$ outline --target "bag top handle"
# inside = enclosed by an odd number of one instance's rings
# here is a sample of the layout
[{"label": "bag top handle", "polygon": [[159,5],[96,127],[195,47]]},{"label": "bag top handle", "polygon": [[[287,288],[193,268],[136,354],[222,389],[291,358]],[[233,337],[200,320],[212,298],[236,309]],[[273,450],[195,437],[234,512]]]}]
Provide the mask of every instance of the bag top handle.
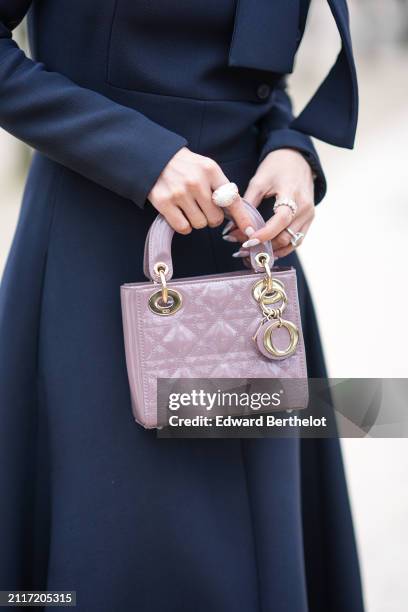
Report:
[{"label": "bag top handle", "polygon": [[[151,226],[146,237],[144,255],[144,273],[146,277],[159,283],[160,277],[158,270],[159,265],[164,263],[164,274],[167,281],[171,280],[173,273],[173,266],[171,252],[171,245],[174,231],[163,216],[159,214],[154,221]],[[261,272],[265,269],[256,258],[259,253],[266,253],[270,256],[269,265],[271,269],[273,267],[274,259],[271,240],[256,246],[249,248],[250,253],[251,265],[255,272]],[[266,224],[259,211],[248,202],[243,200],[247,213],[251,219],[252,225],[256,232]]]}]

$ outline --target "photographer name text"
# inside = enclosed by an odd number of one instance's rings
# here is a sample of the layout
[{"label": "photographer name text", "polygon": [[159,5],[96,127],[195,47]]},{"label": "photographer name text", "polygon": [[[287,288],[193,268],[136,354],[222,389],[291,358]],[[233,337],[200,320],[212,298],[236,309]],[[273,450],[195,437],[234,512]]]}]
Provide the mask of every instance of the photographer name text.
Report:
[{"label": "photographer name text", "polygon": [[169,427],[191,427],[195,428],[210,427],[219,427],[223,428],[230,427],[258,427],[285,428],[323,428],[327,427],[327,418],[323,417],[319,418],[311,416],[305,417],[300,417],[296,415],[285,417],[278,417],[274,415],[240,416],[216,416],[212,417],[200,415],[192,417],[182,417],[173,414],[169,416],[168,423]]}]

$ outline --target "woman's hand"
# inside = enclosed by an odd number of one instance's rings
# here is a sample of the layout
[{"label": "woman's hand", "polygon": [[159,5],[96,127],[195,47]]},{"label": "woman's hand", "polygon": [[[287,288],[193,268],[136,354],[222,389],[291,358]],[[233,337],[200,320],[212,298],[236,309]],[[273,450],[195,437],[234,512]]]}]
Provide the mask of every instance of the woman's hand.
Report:
[{"label": "woman's hand", "polygon": [[284,205],[278,207],[275,214],[268,220],[265,227],[251,235],[250,240],[238,229],[233,229],[225,236],[226,240],[233,242],[243,242],[243,255],[247,254],[244,249],[260,242],[271,240],[276,257],[283,257],[289,254],[294,248],[291,243],[291,235],[285,230],[288,226],[294,233],[299,232],[306,234],[313,220],[315,212],[314,199],[314,183],[311,167],[300,153],[291,149],[279,149],[268,154],[259,166],[256,173],[250,181],[244,197],[248,201],[257,208],[264,198],[273,197],[293,200],[297,205],[297,211],[294,216],[289,206]]},{"label": "woman's hand", "polygon": [[[208,226],[215,227],[221,224],[224,219],[224,211],[212,201],[212,194],[214,190],[229,181],[217,163],[210,158],[191,152],[188,148],[184,147],[177,152],[168,163],[162,172],[148,196],[149,202],[163,215],[174,230],[180,234],[189,234],[193,228],[198,229]],[[250,219],[245,210],[241,198],[237,198],[228,210],[242,234],[247,237],[251,234]]]}]

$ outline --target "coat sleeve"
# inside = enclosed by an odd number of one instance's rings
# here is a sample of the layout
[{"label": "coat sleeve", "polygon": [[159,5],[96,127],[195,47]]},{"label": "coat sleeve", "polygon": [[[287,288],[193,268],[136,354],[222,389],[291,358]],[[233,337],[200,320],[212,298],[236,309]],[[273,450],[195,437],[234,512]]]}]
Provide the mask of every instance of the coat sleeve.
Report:
[{"label": "coat sleeve", "polygon": [[301,152],[310,165],[315,175],[315,201],[317,205],[322,200],[325,195],[327,188],[325,176],[317,153],[310,137],[307,135],[290,127],[290,125],[293,121],[292,103],[286,88],[286,78],[282,78],[274,92],[274,103],[268,114],[262,118],[260,123],[262,150],[261,149],[260,162],[264,159],[268,153],[281,148],[292,148]]},{"label": "coat sleeve", "polygon": [[12,38],[12,30],[22,19],[28,10],[32,0],[0,0],[0,126],[35,149],[56,161],[143,207],[148,194],[165,165],[178,150],[188,143],[184,138],[153,122],[135,110],[119,104],[96,92],[79,86],[64,76],[47,70],[44,64],[28,59]]}]

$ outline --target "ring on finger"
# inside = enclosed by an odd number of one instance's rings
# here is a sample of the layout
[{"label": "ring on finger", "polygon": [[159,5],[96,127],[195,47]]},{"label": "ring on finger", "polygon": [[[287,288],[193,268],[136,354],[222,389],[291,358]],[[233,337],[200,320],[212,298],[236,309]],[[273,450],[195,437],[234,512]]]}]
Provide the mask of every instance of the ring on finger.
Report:
[{"label": "ring on finger", "polygon": [[290,228],[289,227],[285,229],[289,234],[291,237],[291,243],[294,248],[296,248],[300,245],[306,235],[302,232],[295,232]]},{"label": "ring on finger", "polygon": [[274,207],[273,205],[273,210],[276,214],[278,208],[281,206],[288,206],[291,211],[293,216],[295,216],[298,209],[298,206],[296,202],[292,199],[284,197],[278,197],[275,202]]},{"label": "ring on finger", "polygon": [[219,187],[213,192],[212,197],[213,202],[218,206],[223,208],[231,205],[236,199],[239,195],[239,191],[237,186],[234,182],[229,182]]}]

